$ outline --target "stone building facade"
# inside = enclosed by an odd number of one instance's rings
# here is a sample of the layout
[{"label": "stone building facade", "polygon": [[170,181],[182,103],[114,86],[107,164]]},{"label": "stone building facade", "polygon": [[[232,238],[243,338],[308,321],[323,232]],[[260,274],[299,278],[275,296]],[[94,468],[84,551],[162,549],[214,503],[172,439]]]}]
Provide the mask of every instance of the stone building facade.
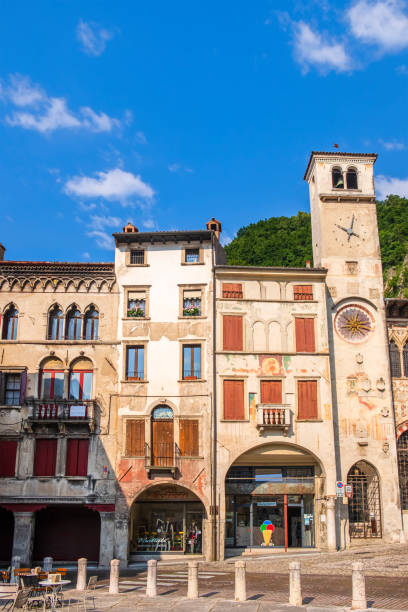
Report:
[{"label": "stone building facade", "polygon": [[[401,460],[407,425],[405,384],[407,319],[397,304],[384,305],[373,174],[375,155],[313,152],[305,176],[310,188],[314,261],[303,268],[263,268],[227,265],[219,239],[221,224],[212,218],[204,230],[176,232],[140,232],[130,223],[115,235],[115,264],[91,264],[6,261],[0,248],[0,510],[3,528],[0,538],[0,560],[7,565],[13,553],[27,565],[49,555],[62,563],[84,556],[104,567],[115,556],[124,565],[146,557],[197,554],[211,560],[233,554],[308,547],[334,551],[362,540],[397,542],[404,538],[397,462],[402,490]],[[347,485],[347,497],[338,494],[337,481]],[[396,371],[393,341],[398,350],[401,371]]]}]

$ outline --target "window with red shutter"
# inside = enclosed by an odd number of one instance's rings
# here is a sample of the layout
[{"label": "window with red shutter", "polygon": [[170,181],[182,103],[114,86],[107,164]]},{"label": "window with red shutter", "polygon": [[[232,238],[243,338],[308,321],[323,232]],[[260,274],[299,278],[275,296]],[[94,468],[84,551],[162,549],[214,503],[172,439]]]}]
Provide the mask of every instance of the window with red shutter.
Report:
[{"label": "window with red shutter", "polygon": [[296,352],[315,352],[315,345],[314,322],[314,318],[306,318],[296,317],[295,320]]},{"label": "window with red shutter", "polygon": [[298,420],[312,420],[318,418],[317,391],[317,381],[298,381]]},{"label": "window with red shutter", "polygon": [[313,289],[312,285],[294,285],[293,288],[294,296],[294,300],[308,301],[313,300]]},{"label": "window with red shutter", "polygon": [[66,476],[87,476],[88,472],[88,461],[89,439],[76,439],[70,438],[67,442],[66,471]]},{"label": "window with red shutter", "polygon": [[179,440],[180,454],[183,456],[198,456],[199,454],[198,422],[198,420],[186,419],[180,419],[179,423],[180,425],[180,436]]},{"label": "window with red shutter", "polygon": [[224,420],[245,420],[244,390],[244,380],[224,380]]},{"label": "window with red shutter", "polygon": [[261,381],[261,404],[282,404],[282,381],[278,380],[270,380],[268,381]]},{"label": "window with red shutter", "polygon": [[243,317],[234,315],[223,315],[223,350],[232,351],[243,351]]},{"label": "window with red shutter", "polygon": [[229,299],[242,299],[243,297],[242,284],[238,283],[222,283],[222,297]]},{"label": "window with red shutter", "polygon": [[57,444],[57,439],[37,439],[35,447],[34,466],[34,476],[55,476],[56,466]]},{"label": "window with red shutter", "polygon": [[16,465],[17,444],[17,440],[0,440],[0,477],[15,477]]},{"label": "window with red shutter", "polygon": [[145,456],[145,421],[141,419],[127,419],[126,422],[126,445],[125,454],[128,456]]}]

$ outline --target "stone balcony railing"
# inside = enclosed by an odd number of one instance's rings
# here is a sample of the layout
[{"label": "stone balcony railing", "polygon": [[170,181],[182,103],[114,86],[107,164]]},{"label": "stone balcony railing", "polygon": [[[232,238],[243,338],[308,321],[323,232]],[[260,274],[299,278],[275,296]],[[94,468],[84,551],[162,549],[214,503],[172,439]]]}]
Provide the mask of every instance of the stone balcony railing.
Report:
[{"label": "stone balcony railing", "polygon": [[279,430],[283,431],[283,435],[287,435],[291,422],[291,415],[289,405],[283,404],[258,404],[256,412],[256,425],[260,434],[267,430]]},{"label": "stone balcony railing", "polygon": [[28,402],[29,408],[29,415],[28,420],[32,423],[36,422],[47,423],[84,423],[88,424],[90,429],[94,429],[96,413],[95,400],[32,400]]}]

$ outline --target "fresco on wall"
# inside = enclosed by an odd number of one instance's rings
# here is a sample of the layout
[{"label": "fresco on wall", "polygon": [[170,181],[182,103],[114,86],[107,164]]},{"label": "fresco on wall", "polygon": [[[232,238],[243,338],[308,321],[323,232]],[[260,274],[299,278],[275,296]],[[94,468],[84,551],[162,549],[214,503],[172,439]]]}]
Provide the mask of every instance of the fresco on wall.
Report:
[{"label": "fresco on wall", "polygon": [[270,376],[277,375],[285,375],[285,372],[282,361],[282,355],[259,355],[259,363],[261,370],[261,374]]}]

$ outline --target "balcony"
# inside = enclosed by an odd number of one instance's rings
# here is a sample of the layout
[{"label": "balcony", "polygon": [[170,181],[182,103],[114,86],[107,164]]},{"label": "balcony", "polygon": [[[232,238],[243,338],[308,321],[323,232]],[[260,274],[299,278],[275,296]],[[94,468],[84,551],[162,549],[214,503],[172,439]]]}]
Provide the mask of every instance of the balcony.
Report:
[{"label": "balcony", "polygon": [[275,404],[258,404],[256,412],[256,424],[260,435],[265,431],[275,430],[282,431],[284,436],[288,436],[288,432],[291,422],[291,418],[289,405],[283,404],[279,405]]},{"label": "balcony", "polygon": [[152,446],[146,443],[145,446],[145,466],[149,477],[152,472],[169,473],[174,477],[180,465],[180,450],[177,444],[173,443],[168,443],[159,441]]},{"label": "balcony", "polygon": [[65,423],[87,423],[93,432],[95,421],[95,400],[35,400],[31,402],[30,410],[29,422],[54,423],[60,424]]}]

